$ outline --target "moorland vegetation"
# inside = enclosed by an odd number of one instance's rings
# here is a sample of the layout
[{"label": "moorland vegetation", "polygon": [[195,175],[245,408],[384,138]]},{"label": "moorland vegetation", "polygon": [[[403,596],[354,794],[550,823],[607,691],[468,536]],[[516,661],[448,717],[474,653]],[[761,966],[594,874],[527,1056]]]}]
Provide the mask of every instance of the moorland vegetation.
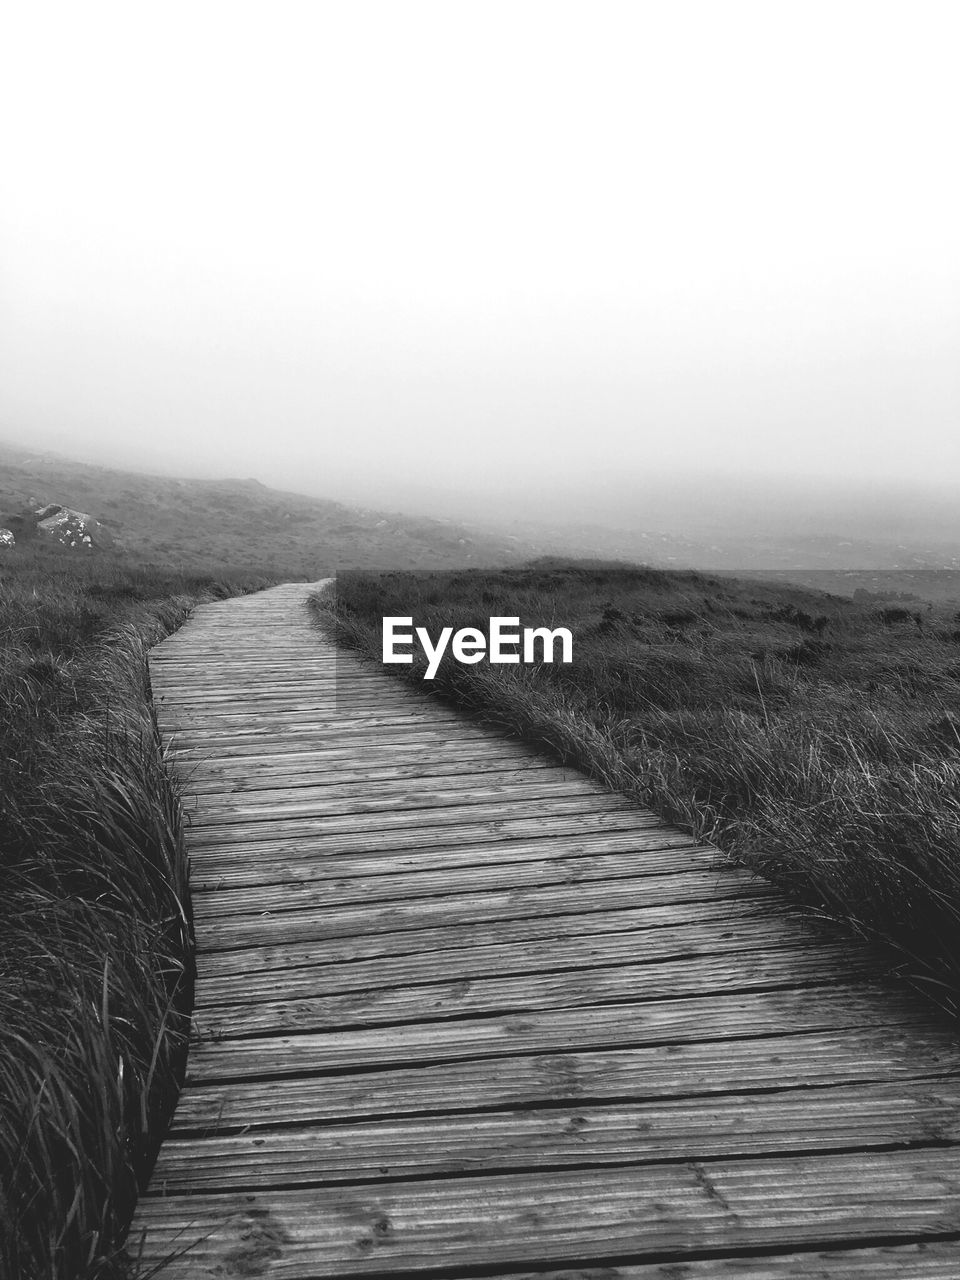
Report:
[{"label": "moorland vegetation", "polygon": [[[0,442],[0,527],[11,527],[18,538],[32,532],[30,517],[52,503],[62,503],[96,518],[102,538],[131,558],[194,570],[200,567],[215,573],[218,565],[240,564],[267,576],[309,577],[313,573],[319,548],[327,562],[363,566],[431,567],[516,562],[524,557],[515,540],[488,535],[449,522],[352,506],[322,498],[278,490],[251,479],[202,480],[150,475],[80,462],[50,454],[37,454]],[[322,475],[304,478],[305,483],[322,484]]]},{"label": "moorland vegetation", "polygon": [[83,1280],[122,1274],[124,1233],[176,1098],[184,1063],[192,978],[191,927],[181,817],[176,785],[165,766],[150,700],[146,647],[177,627],[197,602],[269,586],[273,578],[249,571],[179,572],[86,552],[68,555],[33,544],[1,553],[0,562],[0,924],[0,1275],[21,1280]]},{"label": "moorland vegetation", "polygon": [[[483,719],[540,744],[758,870],[791,894],[896,950],[899,963],[952,1009],[960,993],[960,616],[919,602],[856,601],[783,584],[613,565],[578,565],[544,561],[527,568],[490,572],[340,574],[336,590],[314,600],[319,619],[344,643],[379,660],[383,616],[409,616],[435,636],[443,626],[486,628],[491,615],[519,618],[521,626],[569,627],[574,637],[573,663],[465,666],[446,655],[433,681],[421,686]],[[426,660],[420,651],[413,665],[383,668],[401,679],[422,682]]]}]

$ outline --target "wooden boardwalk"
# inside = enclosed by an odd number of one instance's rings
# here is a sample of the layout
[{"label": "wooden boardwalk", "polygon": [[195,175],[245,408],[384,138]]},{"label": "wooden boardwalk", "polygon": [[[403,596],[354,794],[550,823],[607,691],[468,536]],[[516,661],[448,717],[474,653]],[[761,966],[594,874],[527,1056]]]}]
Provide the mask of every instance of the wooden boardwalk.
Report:
[{"label": "wooden boardwalk", "polygon": [[309,624],[302,584],[203,607],[152,654],[151,673],[162,724],[186,783],[199,971],[187,1085],[129,1239],[148,1267],[175,1253],[164,1280],[261,1275],[289,1280],[355,1276],[688,1280],[817,1278],[958,1280],[960,1266],[960,1046],[906,988],[882,982],[875,959],[786,905],[767,885],[623,799],[334,650]]}]

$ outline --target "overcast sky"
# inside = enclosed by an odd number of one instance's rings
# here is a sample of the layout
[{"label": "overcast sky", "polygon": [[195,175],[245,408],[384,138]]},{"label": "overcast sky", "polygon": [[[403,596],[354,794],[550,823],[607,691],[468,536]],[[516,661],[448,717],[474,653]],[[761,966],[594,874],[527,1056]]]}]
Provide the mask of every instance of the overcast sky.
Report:
[{"label": "overcast sky", "polygon": [[0,34],[0,438],[186,473],[248,475],[334,496],[399,494],[413,485],[481,489],[630,482],[662,471],[960,480],[960,166],[957,162],[959,7],[955,4],[783,0],[634,3],[422,0],[44,4],[8,5]]}]

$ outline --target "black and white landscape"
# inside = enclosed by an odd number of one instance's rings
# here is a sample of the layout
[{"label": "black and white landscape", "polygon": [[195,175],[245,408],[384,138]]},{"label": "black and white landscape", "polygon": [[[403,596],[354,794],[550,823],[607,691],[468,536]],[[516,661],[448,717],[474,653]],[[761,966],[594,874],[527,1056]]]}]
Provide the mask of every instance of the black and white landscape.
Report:
[{"label": "black and white landscape", "polygon": [[942,0],[634,0],[353,0],[51,4],[15,5],[0,29],[0,925],[0,1277],[4,1280],[346,1280],[814,1280],[953,1280],[960,1272],[960,378],[958,12]]}]

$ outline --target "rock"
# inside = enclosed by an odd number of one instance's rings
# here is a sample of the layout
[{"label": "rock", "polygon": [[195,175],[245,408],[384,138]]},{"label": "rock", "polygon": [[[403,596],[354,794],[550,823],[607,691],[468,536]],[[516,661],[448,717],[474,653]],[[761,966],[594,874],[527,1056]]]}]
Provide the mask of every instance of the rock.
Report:
[{"label": "rock", "polygon": [[8,528],[0,528],[0,547],[13,547],[16,541],[15,536],[12,530]]},{"label": "rock", "polygon": [[37,532],[45,535],[63,547],[92,549],[112,546],[113,538],[98,521],[86,513],[58,504],[49,504],[36,510]]}]

